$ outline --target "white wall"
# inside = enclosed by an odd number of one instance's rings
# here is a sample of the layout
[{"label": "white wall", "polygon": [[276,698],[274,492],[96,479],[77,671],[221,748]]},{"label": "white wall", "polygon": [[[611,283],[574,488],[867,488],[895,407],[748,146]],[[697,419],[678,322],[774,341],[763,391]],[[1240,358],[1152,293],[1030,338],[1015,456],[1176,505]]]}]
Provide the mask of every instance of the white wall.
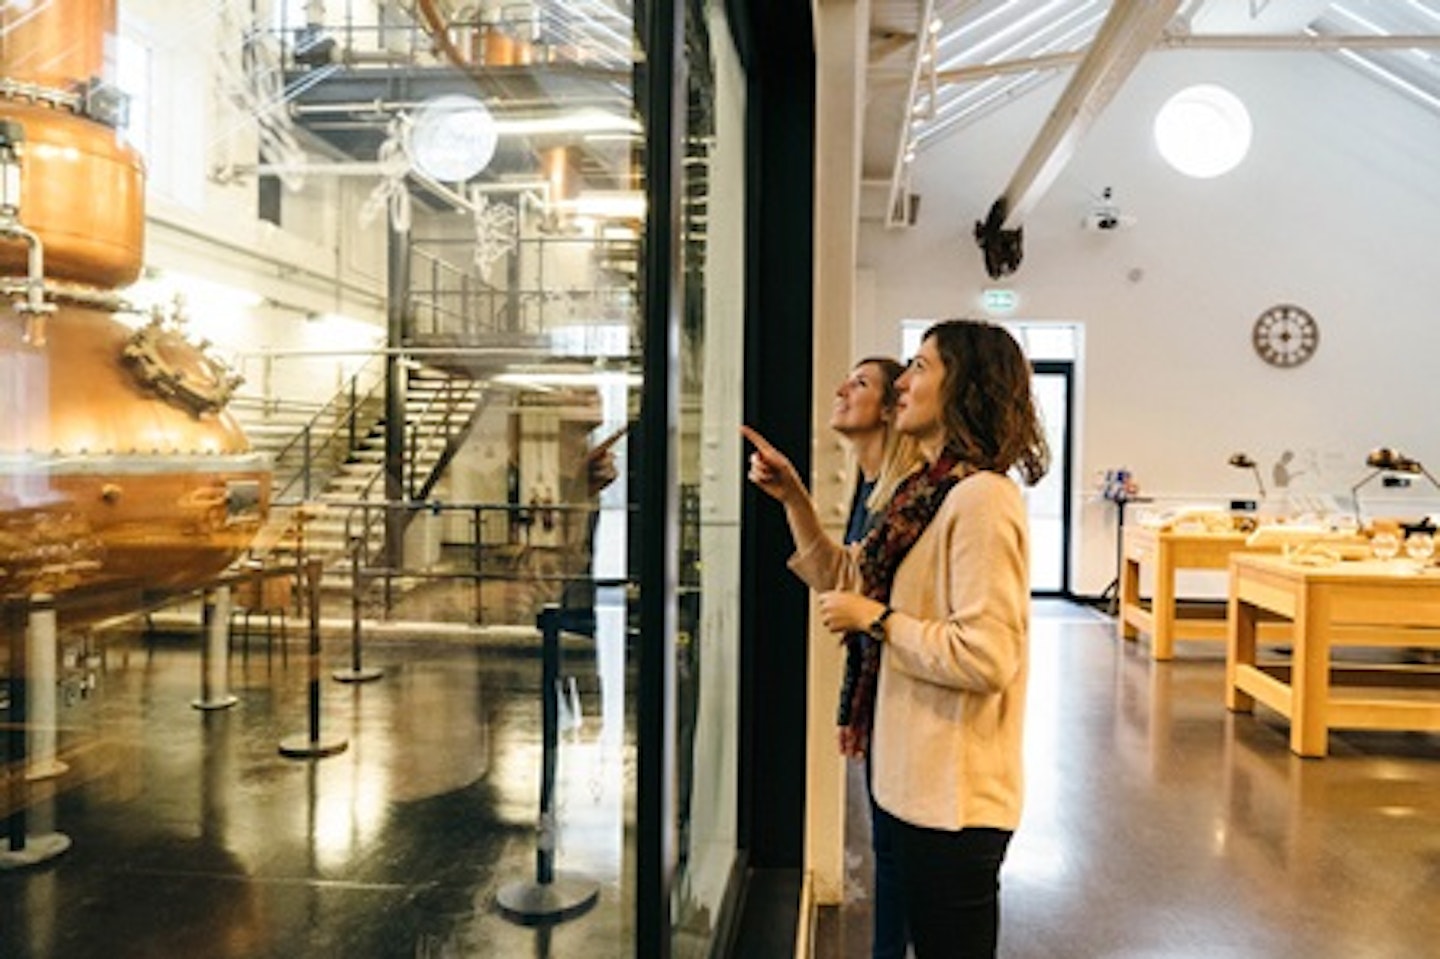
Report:
[{"label": "white wall", "polygon": [[[265,300],[265,305],[244,308],[204,301],[187,303],[192,334],[212,341],[218,354],[246,376],[245,394],[284,393],[290,399],[324,402],[358,365],[358,357],[288,358],[268,363],[258,354],[360,349],[383,339],[387,225],[382,219],[362,227],[358,211],[376,181],[369,178],[307,177],[298,190],[284,190],[280,227],[258,217],[258,186],[253,172],[236,175],[217,172],[228,163],[254,165],[259,157],[254,119],[225,95],[216,72],[221,44],[234,48],[236,37],[224,34],[220,5],[198,6],[174,0],[126,0],[120,5],[121,29],[150,52],[149,142],[147,156],[145,265],[252,292]],[[368,324],[373,333],[354,324],[308,323],[306,315],[340,314]],[[248,16],[246,5],[233,5],[238,15]]]},{"label": "white wall", "polygon": [[[1185,499],[1255,494],[1253,478],[1226,465],[1230,452],[1247,450],[1265,470],[1288,448],[1311,468],[1294,486],[1345,494],[1363,476],[1366,451],[1387,444],[1440,468],[1436,360],[1440,353],[1436,251],[1440,242],[1440,118],[1320,53],[1152,53],[1115,99],[1025,225],[1024,263],[1001,283],[988,279],[970,232],[1008,182],[1065,79],[922,152],[912,186],[923,197],[917,227],[893,232],[871,223],[863,232],[859,268],[875,272],[871,341],[898,349],[899,319],[979,314],[978,293],[988,286],[1008,286],[1020,295],[1016,318],[1079,321],[1086,331],[1077,412],[1077,593],[1097,593],[1114,573],[1113,508],[1093,496],[1095,472],[1123,464],[1136,472],[1143,493]],[[1196,82],[1219,82],[1248,103],[1255,130],[1250,158],[1238,170],[1212,181],[1187,180],[1160,160],[1149,131],[1156,110],[1171,93]],[[1284,301],[1309,309],[1321,326],[1320,350],[1308,364],[1288,371],[1266,366],[1250,348],[1251,325],[1262,309]],[[1136,226],[1112,233],[1083,232],[1080,219],[1107,185]],[[1378,483],[1365,489],[1366,507],[1412,512],[1436,503],[1417,489],[1388,502]]]}]

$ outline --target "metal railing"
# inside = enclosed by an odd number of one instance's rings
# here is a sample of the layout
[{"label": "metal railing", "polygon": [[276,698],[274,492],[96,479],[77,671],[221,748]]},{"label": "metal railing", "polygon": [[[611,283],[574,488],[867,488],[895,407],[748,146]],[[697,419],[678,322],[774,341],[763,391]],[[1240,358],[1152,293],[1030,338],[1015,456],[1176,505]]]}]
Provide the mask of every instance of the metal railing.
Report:
[{"label": "metal railing", "polygon": [[310,418],[295,436],[274,454],[274,493],[271,501],[278,505],[307,500],[352,457],[360,442],[383,415],[384,403],[383,391],[384,381],[376,358],[372,358],[358,371],[350,377],[342,388]]},{"label": "metal railing", "polygon": [[[533,505],[477,502],[398,502],[362,497],[332,504],[347,509],[345,567],[350,571],[352,596],[363,597],[377,584],[383,588],[383,609],[388,612],[394,605],[393,584],[398,579],[437,582],[470,580],[473,590],[473,615],[475,624],[484,622],[484,605],[481,588],[484,583],[524,583],[534,585],[547,603],[583,596],[586,588],[602,584],[592,575],[589,551],[593,544],[576,542],[532,545],[531,533],[538,519]],[[435,516],[461,514],[469,516],[472,534],[468,567],[443,570],[393,567],[371,555],[371,532],[385,525],[386,517],[397,512],[404,515],[404,524],[423,512]],[[555,503],[543,507],[557,516],[570,515],[578,519],[594,515],[600,508],[596,503]],[[487,516],[502,516],[507,533],[503,542],[486,540]],[[552,568],[539,558],[548,552],[566,560]]]},{"label": "metal railing", "polygon": [[475,381],[453,377],[446,380],[441,388],[432,394],[417,414],[410,417],[406,427],[409,439],[408,472],[405,485],[407,498],[423,501],[429,496],[445,467],[453,457],[482,407],[483,394]]},{"label": "metal railing", "polygon": [[[631,63],[633,23],[620,12],[553,0],[501,5],[497,16],[481,13],[478,5],[464,5],[459,14],[448,15],[432,6],[440,21],[433,31],[426,17],[404,12],[377,15],[375,4],[346,0],[338,16],[328,17],[325,24],[303,25],[305,0],[283,0],[279,22],[296,26],[275,30],[284,64],[309,67],[334,63],[355,67],[435,62],[437,46],[448,47],[462,61],[451,66],[485,67],[492,51],[510,61],[499,65],[513,65],[513,43],[525,44],[524,64],[600,65],[612,69],[624,69]],[[407,4],[416,14],[425,12]]]},{"label": "metal railing", "polygon": [[[511,256],[524,256],[524,285],[494,284],[468,265],[458,265],[443,254],[444,247],[473,244],[473,239],[418,238],[412,247],[410,305],[407,315],[407,341],[432,337],[466,337],[500,333],[537,335],[556,322],[604,322],[633,324],[639,308],[634,278],[626,268],[638,260],[638,241],[542,237],[521,238]],[[557,291],[546,284],[546,264],[552,255],[578,256],[582,251],[595,271],[616,270],[623,277],[613,283]]]}]

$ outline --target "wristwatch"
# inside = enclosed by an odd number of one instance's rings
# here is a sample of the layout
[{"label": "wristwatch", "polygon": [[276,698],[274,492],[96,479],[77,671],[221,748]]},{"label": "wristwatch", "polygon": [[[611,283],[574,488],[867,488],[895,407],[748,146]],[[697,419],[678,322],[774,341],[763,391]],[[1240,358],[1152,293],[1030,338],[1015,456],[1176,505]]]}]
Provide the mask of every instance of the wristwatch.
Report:
[{"label": "wristwatch", "polygon": [[887,605],[884,609],[870,624],[867,631],[869,635],[877,641],[882,641],[886,638],[885,625],[888,618],[893,614],[894,610]]}]

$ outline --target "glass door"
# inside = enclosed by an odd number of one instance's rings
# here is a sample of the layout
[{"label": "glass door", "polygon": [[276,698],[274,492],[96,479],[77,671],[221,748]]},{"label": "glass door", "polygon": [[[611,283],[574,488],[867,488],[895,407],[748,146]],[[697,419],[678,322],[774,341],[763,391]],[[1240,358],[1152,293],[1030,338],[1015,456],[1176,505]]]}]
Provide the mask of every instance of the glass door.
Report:
[{"label": "glass door", "polygon": [[1031,553],[1031,589],[1034,594],[1063,595],[1070,591],[1071,446],[1073,381],[1073,364],[1068,362],[1040,361],[1034,363],[1033,390],[1044,423],[1051,454],[1051,469],[1038,484],[1025,490],[1029,521]]}]

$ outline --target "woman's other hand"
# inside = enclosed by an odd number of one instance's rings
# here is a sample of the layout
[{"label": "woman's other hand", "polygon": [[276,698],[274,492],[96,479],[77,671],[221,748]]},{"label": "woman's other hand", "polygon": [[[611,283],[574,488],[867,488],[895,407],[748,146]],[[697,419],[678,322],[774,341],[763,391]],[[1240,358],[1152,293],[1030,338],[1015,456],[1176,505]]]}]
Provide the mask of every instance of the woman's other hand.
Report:
[{"label": "woman's other hand", "polygon": [[802,481],[790,460],[770,443],[757,431],[743,424],[740,428],[744,438],[756,448],[749,458],[748,479],[766,493],[782,503],[790,501],[792,497],[808,495]]},{"label": "woman's other hand", "polygon": [[884,604],[857,593],[841,591],[829,591],[819,594],[818,601],[821,621],[828,630],[838,633],[867,632],[874,621],[886,610]]}]

